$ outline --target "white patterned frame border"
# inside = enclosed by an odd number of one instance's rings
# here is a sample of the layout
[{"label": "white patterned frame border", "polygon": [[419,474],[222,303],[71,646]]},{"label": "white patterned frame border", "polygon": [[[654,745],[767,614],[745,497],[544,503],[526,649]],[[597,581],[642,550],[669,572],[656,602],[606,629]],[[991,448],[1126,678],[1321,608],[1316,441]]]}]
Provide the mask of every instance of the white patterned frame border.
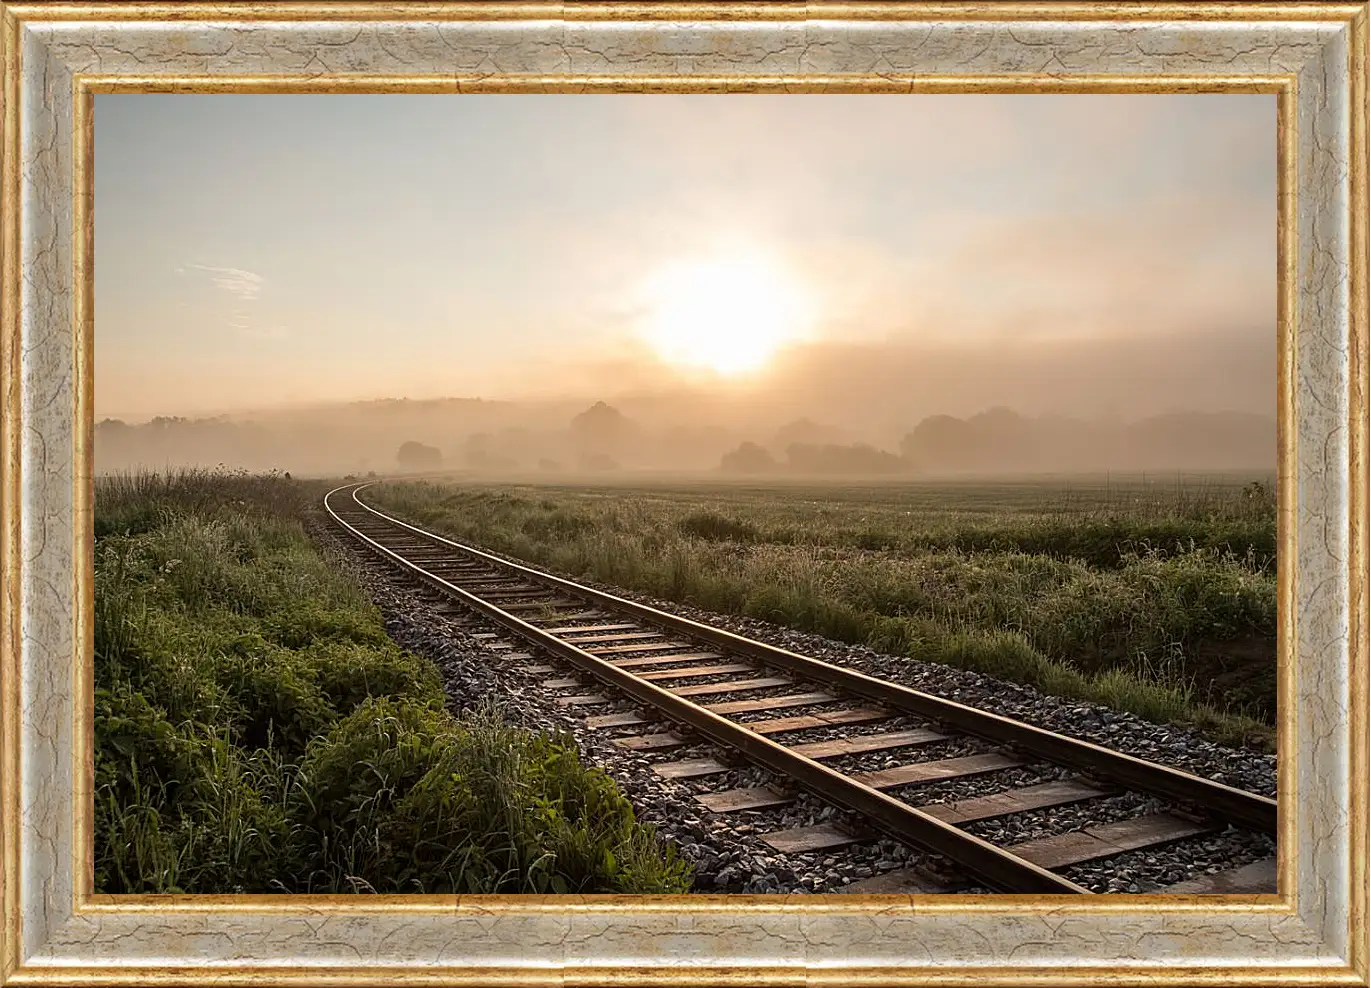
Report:
[{"label": "white patterned frame border", "polygon": [[[1367,820],[1367,8],[1366,4],[888,3],[121,3],[0,5],[4,67],[0,277],[3,485],[0,489],[0,877],[3,881],[0,984],[616,985],[1367,984]],[[1101,92],[1258,91],[1277,94],[1279,178],[1280,895],[1247,897],[795,896],[95,896],[90,893],[90,739],[92,420],[92,103],[95,92],[603,91]]]}]

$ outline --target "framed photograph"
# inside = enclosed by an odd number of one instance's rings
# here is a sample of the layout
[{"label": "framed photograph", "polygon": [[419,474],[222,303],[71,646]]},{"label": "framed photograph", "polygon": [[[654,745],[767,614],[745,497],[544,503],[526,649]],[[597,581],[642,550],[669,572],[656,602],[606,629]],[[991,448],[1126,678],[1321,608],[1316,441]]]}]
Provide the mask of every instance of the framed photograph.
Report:
[{"label": "framed photograph", "polygon": [[129,2],[1,3],[0,470],[0,985],[553,985],[1368,984],[1367,3],[1213,3]]}]

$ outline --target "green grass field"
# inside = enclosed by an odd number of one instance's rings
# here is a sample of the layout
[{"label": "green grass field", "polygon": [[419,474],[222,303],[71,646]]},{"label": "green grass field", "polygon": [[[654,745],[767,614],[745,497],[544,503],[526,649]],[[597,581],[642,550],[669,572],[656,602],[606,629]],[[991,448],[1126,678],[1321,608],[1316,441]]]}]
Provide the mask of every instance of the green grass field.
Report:
[{"label": "green grass field", "polygon": [[582,763],[570,738],[518,731],[490,707],[456,718],[446,709],[437,667],[397,647],[386,635],[377,609],[319,553],[300,521],[326,489],[277,477],[195,473],[108,478],[97,483],[95,529],[95,889],[102,892],[681,892],[690,886],[689,868],[647,828],[636,824],[631,806],[605,774]]},{"label": "green grass field", "polygon": [[1165,722],[1194,726],[1221,740],[1269,749],[1274,745],[1276,604],[1276,513],[1272,477],[1190,477],[1159,481],[1116,477],[1001,482],[811,486],[802,483],[585,486],[497,485],[391,481],[370,489],[369,498],[410,521],[570,574],[720,612],[746,615],[923,660],[954,664]]}]

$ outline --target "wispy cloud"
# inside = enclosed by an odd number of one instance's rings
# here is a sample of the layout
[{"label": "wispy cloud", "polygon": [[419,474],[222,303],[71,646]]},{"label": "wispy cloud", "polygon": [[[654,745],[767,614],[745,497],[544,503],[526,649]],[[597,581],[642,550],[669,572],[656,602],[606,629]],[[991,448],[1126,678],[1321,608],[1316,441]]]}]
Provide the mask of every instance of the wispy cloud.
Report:
[{"label": "wispy cloud", "polygon": [[205,272],[214,286],[245,300],[252,300],[257,298],[265,284],[266,279],[262,276],[246,270],[234,268],[209,266],[197,264],[189,264],[176,269],[178,275],[190,270]]},{"label": "wispy cloud", "polygon": [[287,332],[287,327],[280,325],[265,325],[250,312],[245,309],[234,309],[227,317],[225,321],[226,326],[237,334],[241,336],[265,340],[274,340],[283,338]]}]

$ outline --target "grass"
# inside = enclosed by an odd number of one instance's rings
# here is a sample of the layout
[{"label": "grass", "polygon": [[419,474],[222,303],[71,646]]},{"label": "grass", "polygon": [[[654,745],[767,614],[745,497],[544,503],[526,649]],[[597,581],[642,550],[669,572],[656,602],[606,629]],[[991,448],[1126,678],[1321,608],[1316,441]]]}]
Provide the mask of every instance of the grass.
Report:
[{"label": "grass", "polygon": [[1164,722],[1197,727],[1220,740],[1271,750],[1274,743],[1276,597],[1274,497],[1270,483],[1245,479],[1159,484],[1132,479],[1105,483],[1047,482],[812,487],[799,484],[611,487],[461,486],[390,482],[371,489],[375,501],[413,521],[570,574],[729,614],[750,616],[919,659],[960,666]]},{"label": "grass", "polygon": [[607,775],[581,762],[571,738],[517,730],[491,705],[456,716],[446,709],[439,674],[431,662],[399,649],[385,634],[378,611],[312,544],[300,520],[320,491],[278,476],[190,472],[108,478],[97,483],[95,567],[95,888],[104,892],[679,892],[690,886],[689,868],[634,813]]}]

